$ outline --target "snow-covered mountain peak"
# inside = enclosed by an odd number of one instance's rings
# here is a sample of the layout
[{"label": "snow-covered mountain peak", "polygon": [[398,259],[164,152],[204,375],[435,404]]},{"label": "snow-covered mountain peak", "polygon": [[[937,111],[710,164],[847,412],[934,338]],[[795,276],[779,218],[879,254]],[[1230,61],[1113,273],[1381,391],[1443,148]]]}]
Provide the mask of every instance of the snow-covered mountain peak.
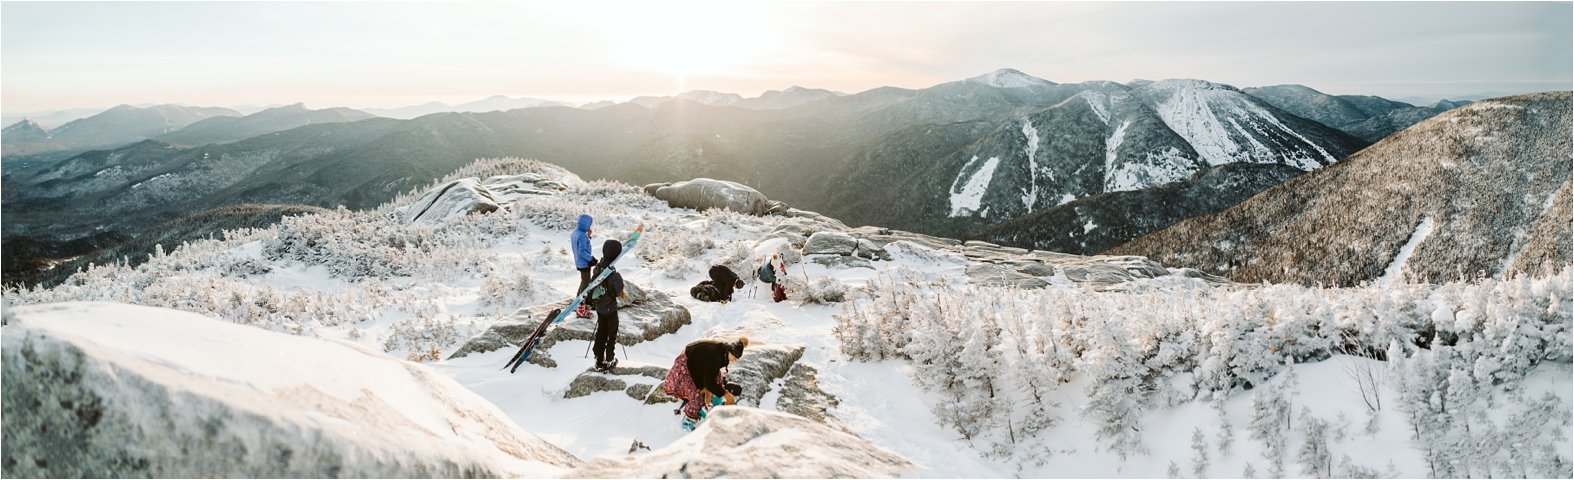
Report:
[{"label": "snow-covered mountain peak", "polygon": [[735,104],[743,100],[741,95],[733,93],[729,93],[707,90],[693,90],[678,94],[675,98],[690,100],[713,106],[727,106]]},{"label": "snow-covered mountain peak", "polygon": [[1214,166],[1238,162],[1265,163],[1283,163],[1308,171],[1336,162],[1338,158],[1329,152],[1333,148],[1309,137],[1286,124],[1286,120],[1261,101],[1231,86],[1195,79],[1170,79],[1151,83],[1136,89],[1136,93],[1144,97],[1169,127],[1186,139],[1209,164]]},{"label": "snow-covered mountain peak", "polygon": [[1142,88],[1169,92],[1184,91],[1213,90],[1219,90],[1239,92],[1235,87],[1231,86],[1198,79],[1166,79],[1147,84],[1142,86]]},{"label": "snow-covered mountain peak", "polygon": [[1014,69],[1005,68],[967,79],[970,81],[987,85],[998,88],[1018,88],[1048,86],[1057,85],[1053,82],[1032,76]]}]

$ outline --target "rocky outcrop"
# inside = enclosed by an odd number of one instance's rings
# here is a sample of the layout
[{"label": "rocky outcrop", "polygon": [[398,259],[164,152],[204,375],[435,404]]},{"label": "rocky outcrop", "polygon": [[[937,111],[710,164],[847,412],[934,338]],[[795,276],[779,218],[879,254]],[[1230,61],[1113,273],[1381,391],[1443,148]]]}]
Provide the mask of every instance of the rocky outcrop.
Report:
[{"label": "rocky outcrop", "polygon": [[521,197],[531,195],[551,195],[567,190],[571,184],[582,183],[577,177],[559,168],[545,169],[540,173],[494,176],[481,181],[473,177],[459,179],[432,189],[411,204],[395,210],[402,223],[427,222],[436,222],[449,218],[471,214],[481,214],[494,212],[504,205]]},{"label": "rocky outcrop", "polygon": [[474,178],[466,178],[451,182],[428,192],[412,204],[397,210],[400,220],[405,223],[423,222],[434,222],[453,217],[477,213],[490,213],[499,209],[499,205],[494,194]]},{"label": "rocky outcrop", "polygon": [[759,406],[760,401],[769,390],[772,382],[787,375],[791,368],[802,356],[805,349],[804,345],[787,345],[755,343],[747,347],[743,356],[729,368],[728,381],[740,385],[743,394],[738,397],[739,404],[749,406]]},{"label": "rocky outcrop", "polygon": [[494,405],[448,378],[421,365],[397,360],[357,344],[293,336],[172,310],[110,303],[69,303],[10,308],[3,343],[3,447],[0,473],[7,477],[213,477],[509,477],[558,471],[580,464],[574,456],[520,429]]},{"label": "rocky outcrop", "polygon": [[567,474],[568,478],[891,478],[916,469],[912,463],[898,455],[859,437],[800,416],[745,407],[729,406],[714,409],[700,427],[665,448],[635,456],[598,458]]},{"label": "rocky outcrop", "polygon": [[803,250],[804,255],[827,254],[825,255],[851,255],[858,249],[858,240],[849,234],[839,232],[821,231],[809,236]]},{"label": "rocky outcrop", "polygon": [[838,399],[820,389],[817,378],[818,371],[814,368],[797,362],[792,367],[784,382],[776,404],[777,410],[804,417],[817,422],[841,428],[839,423],[829,414],[829,410],[839,404]]},{"label": "rocky outcrop", "polygon": [[[677,401],[659,390],[668,370],[668,366],[628,362],[624,362],[609,372],[586,371],[574,378],[563,398],[577,398],[600,392],[622,391],[631,398],[649,403],[661,403]],[[791,345],[750,344],[742,358],[729,368],[728,381],[740,385],[744,392],[737,398],[741,405],[758,406],[765,394],[769,392],[771,383],[787,375],[802,355],[805,347],[801,345]],[[651,393],[650,388],[658,388],[656,392]]]},{"label": "rocky outcrop", "polygon": [[[766,196],[754,189],[735,182],[705,178],[696,179],[680,182],[648,185],[644,187],[647,193],[667,202],[669,206],[676,208],[689,208],[697,210],[726,209],[751,215],[764,215],[770,213],[774,207]],[[782,210],[783,205],[775,205],[775,210]]]},{"label": "rocky outcrop", "polygon": [[[1034,289],[1046,287],[1058,281],[1086,285],[1098,289],[1103,289],[1135,280],[1173,275],[1171,271],[1146,257],[1134,256],[1086,256],[1040,251],[1029,252],[1019,248],[999,246],[983,242],[968,242],[963,252],[970,261],[966,268],[966,275],[972,283],[980,285]],[[1189,278],[1198,278],[1213,284],[1228,284],[1228,280],[1193,270],[1181,270],[1176,273]]]},{"label": "rocky outcrop", "polygon": [[[625,282],[628,299],[620,300],[618,344],[633,345],[675,332],[692,320],[687,308],[673,302],[666,293],[642,289],[631,282]],[[516,347],[534,331],[550,311],[568,305],[568,300],[525,308],[496,323],[461,346],[450,358],[462,357],[473,353],[488,352],[507,347]],[[546,352],[558,342],[568,340],[593,340],[596,327],[595,318],[581,319],[571,315],[560,324],[551,327],[532,353],[528,362],[548,367],[557,366]]]},{"label": "rocky outcrop", "polygon": [[659,388],[669,369],[665,366],[624,361],[618,366],[607,372],[587,371],[575,377],[564,394],[564,398],[576,398],[590,395],[598,392],[621,391],[633,399],[642,401],[648,404],[676,402],[674,398],[668,396]]}]

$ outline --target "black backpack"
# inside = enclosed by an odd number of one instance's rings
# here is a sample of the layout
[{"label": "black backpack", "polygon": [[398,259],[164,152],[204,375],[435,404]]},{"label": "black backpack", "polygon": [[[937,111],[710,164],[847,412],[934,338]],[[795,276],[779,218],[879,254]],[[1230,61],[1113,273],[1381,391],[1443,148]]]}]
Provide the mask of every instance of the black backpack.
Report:
[{"label": "black backpack", "polygon": [[701,282],[697,285],[691,288],[690,293],[692,297],[701,301],[708,302],[718,301],[720,297],[720,293],[712,282],[707,280]]}]

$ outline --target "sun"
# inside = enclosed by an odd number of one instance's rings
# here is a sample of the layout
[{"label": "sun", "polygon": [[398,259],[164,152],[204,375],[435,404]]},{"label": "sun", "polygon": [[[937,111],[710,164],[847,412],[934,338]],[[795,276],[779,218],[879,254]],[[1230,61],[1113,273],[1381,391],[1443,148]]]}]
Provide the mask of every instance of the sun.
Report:
[{"label": "sun", "polygon": [[619,50],[617,59],[632,70],[672,74],[680,80],[691,76],[728,73],[757,60],[776,45],[776,39],[757,5],[743,2],[731,3],[649,3],[625,4],[629,9],[603,23],[606,33],[612,37]]}]

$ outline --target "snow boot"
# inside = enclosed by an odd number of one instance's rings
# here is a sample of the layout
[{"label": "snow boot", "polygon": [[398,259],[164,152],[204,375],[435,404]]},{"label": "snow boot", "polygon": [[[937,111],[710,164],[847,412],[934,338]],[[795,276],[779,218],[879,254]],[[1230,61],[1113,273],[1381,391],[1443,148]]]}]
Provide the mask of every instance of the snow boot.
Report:
[{"label": "snow boot", "polygon": [[609,372],[618,365],[618,360],[615,358],[610,358],[604,365],[600,370],[604,372]]},{"label": "snow boot", "polygon": [[687,416],[683,416],[681,423],[681,427],[684,432],[692,432],[696,427],[699,420],[695,419],[688,418]]},{"label": "snow boot", "polygon": [[591,318],[592,315],[588,305],[581,303],[575,310],[575,314],[577,318]]}]

